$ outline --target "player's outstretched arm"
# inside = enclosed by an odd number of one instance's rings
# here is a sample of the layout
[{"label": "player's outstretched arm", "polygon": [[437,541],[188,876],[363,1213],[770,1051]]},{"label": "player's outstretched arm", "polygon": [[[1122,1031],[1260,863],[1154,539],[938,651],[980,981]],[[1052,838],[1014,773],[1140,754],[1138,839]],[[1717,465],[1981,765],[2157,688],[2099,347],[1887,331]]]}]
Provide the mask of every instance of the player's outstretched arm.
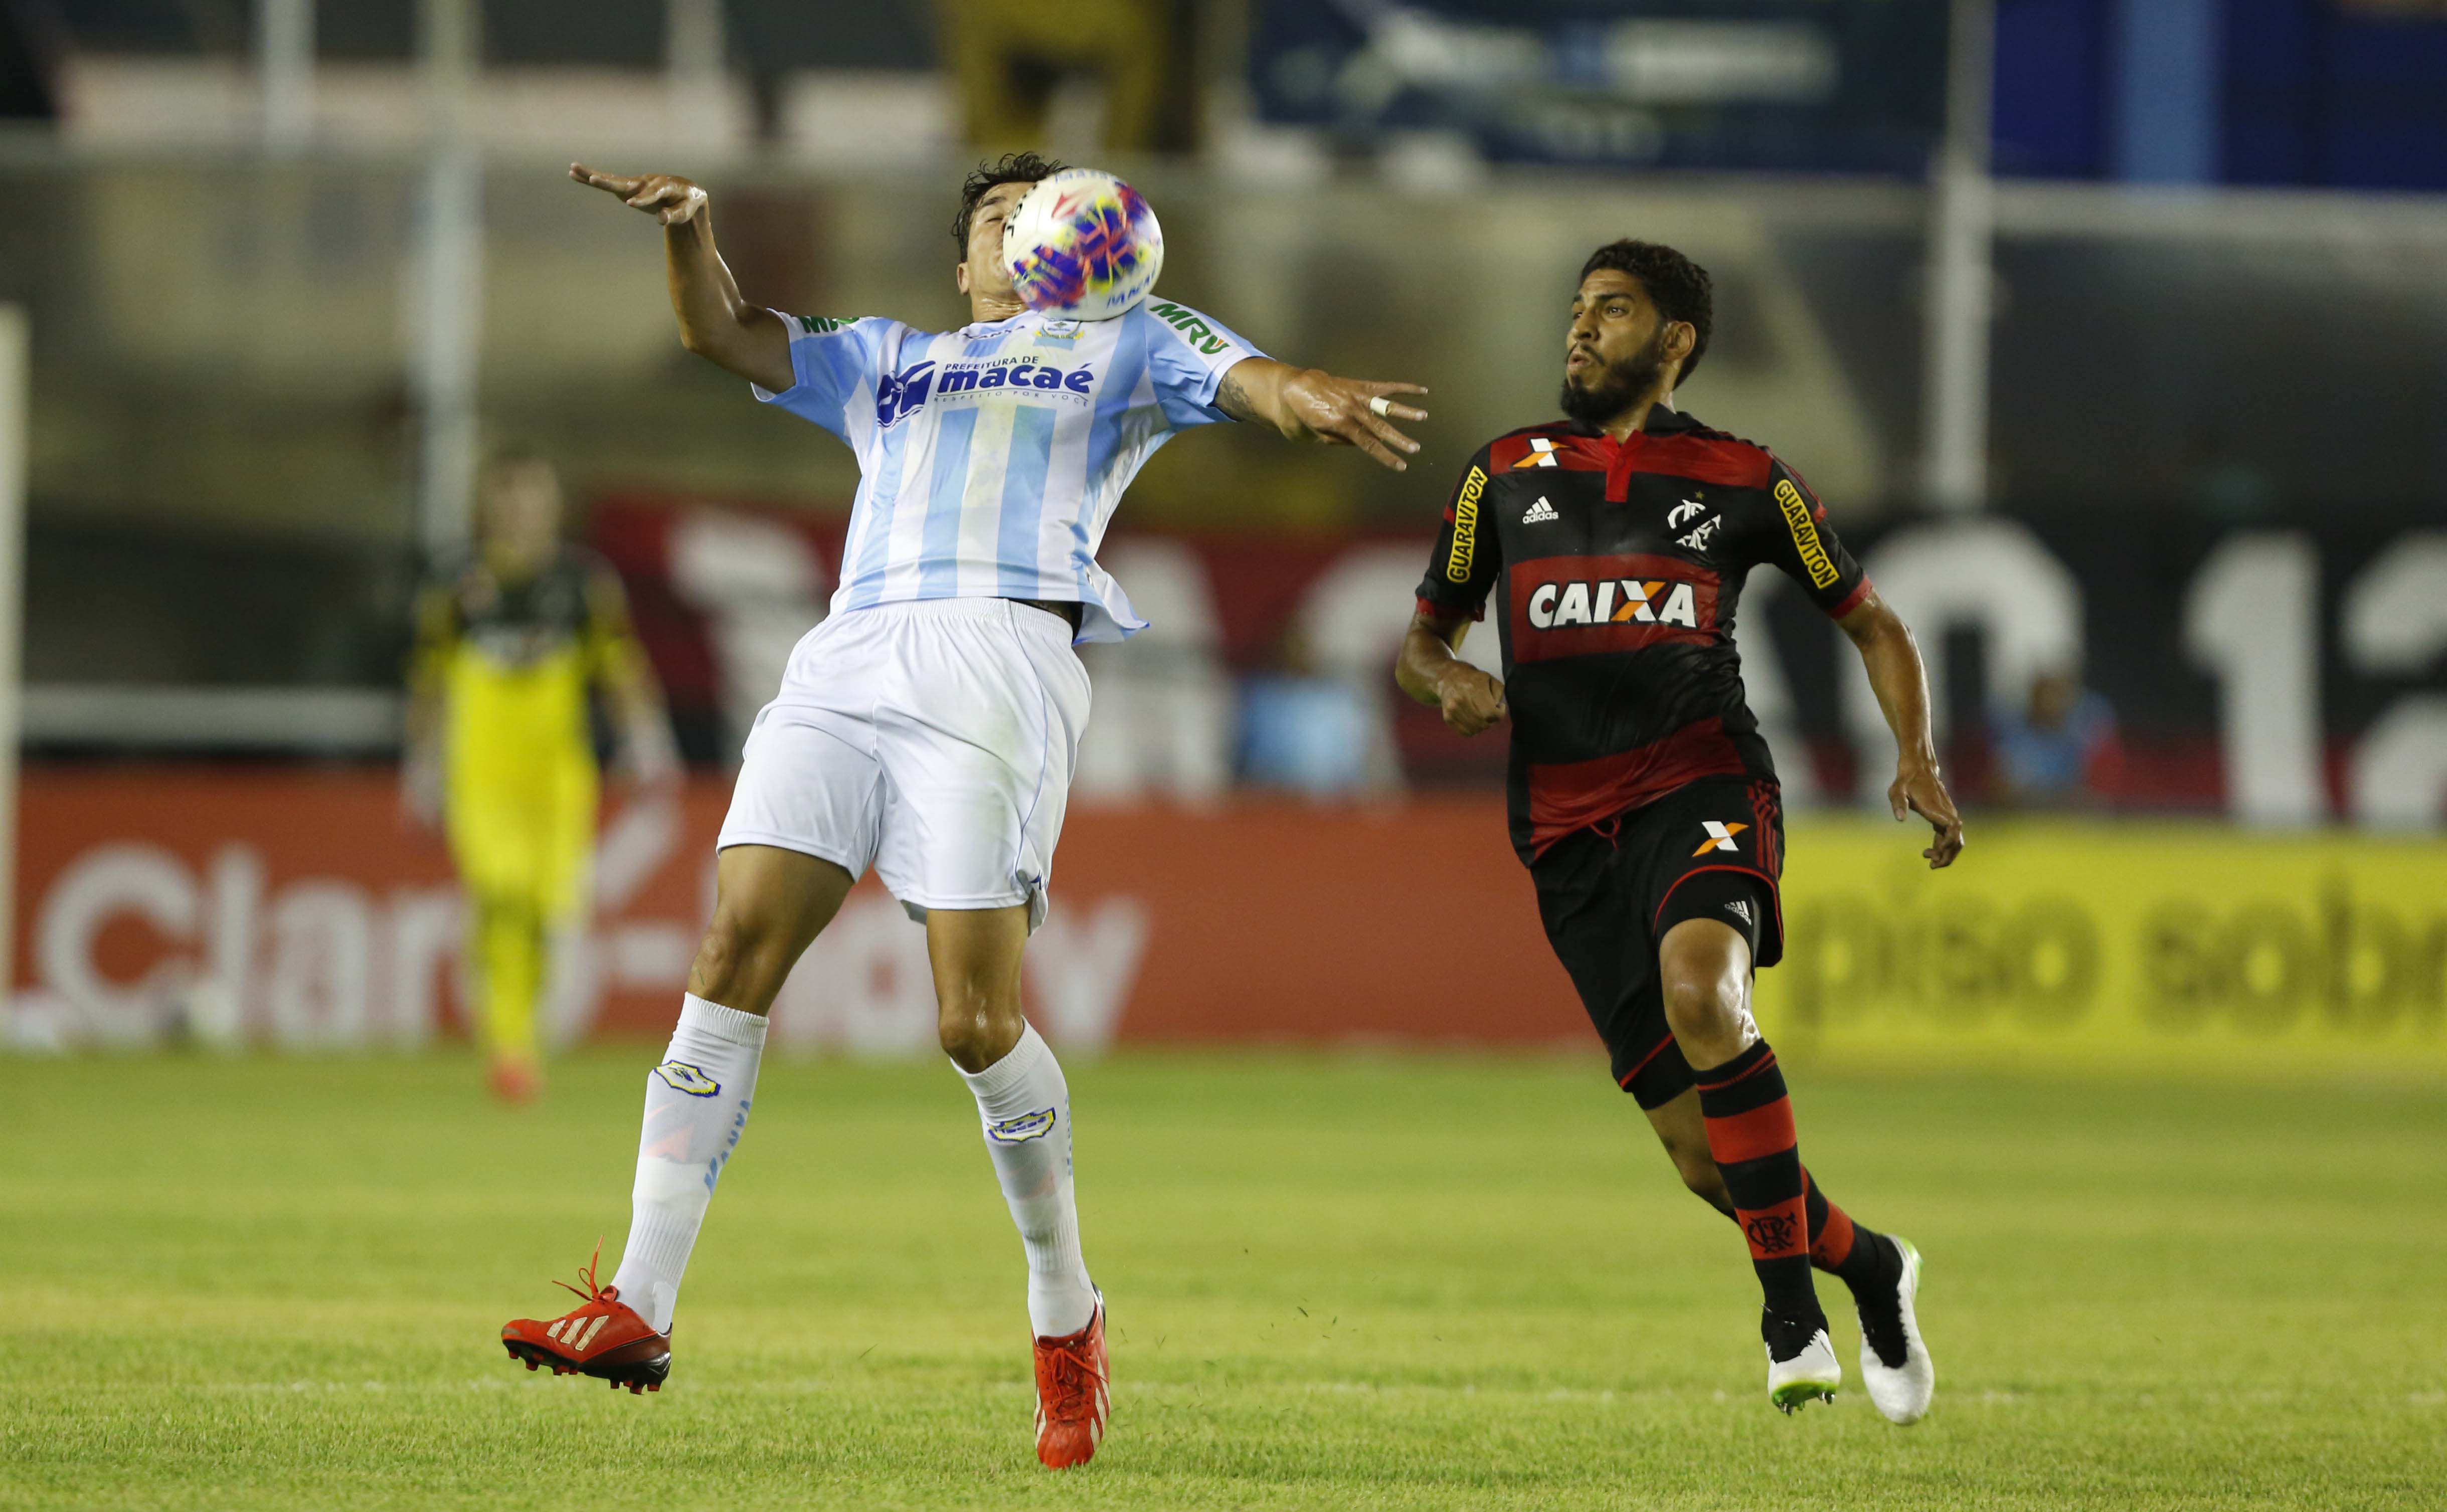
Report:
[{"label": "player's outstretched arm", "polygon": [[[1397,471],[1408,469],[1404,455],[1417,453],[1419,444],[1389,422],[1395,419],[1414,423],[1428,418],[1426,411],[1390,400],[1394,394],[1424,394],[1429,390],[1414,384],[1348,379],[1260,357],[1249,357],[1226,369],[1216,394],[1215,406],[1238,420],[1267,424],[1289,439],[1359,447],[1384,465]],[[1382,407],[1371,407],[1373,400],[1383,400]]]},{"label": "player's outstretched arm", "polygon": [[1466,618],[1441,619],[1420,612],[1414,614],[1396,662],[1395,682],[1402,691],[1418,703],[1438,708],[1448,726],[1465,736],[1476,735],[1506,717],[1508,712],[1503,682],[1454,655],[1453,650],[1470,622]]},{"label": "player's outstretched arm", "polygon": [[619,756],[623,772],[640,786],[656,787],[677,782],[683,771],[659,680],[633,628],[624,589],[616,572],[602,566],[592,574],[588,584],[589,616],[586,645],[591,675],[605,698],[620,738]]},{"label": "player's outstretched arm", "polygon": [[452,595],[441,583],[429,583],[420,590],[415,604],[414,648],[408,665],[408,694],[405,706],[402,772],[402,810],[419,828],[439,829],[445,820],[446,791],[443,736],[446,711],[447,665],[459,632]]},{"label": "player's outstretched arm", "polygon": [[705,190],[689,180],[668,175],[631,176],[598,173],[577,162],[569,168],[571,180],[613,194],[629,206],[654,217],[664,229],[670,293],[686,349],[775,393],[790,389],[795,382],[787,330],[777,315],[745,299],[716,250],[711,224],[710,199]]},{"label": "player's outstretched arm", "polygon": [[1930,727],[1930,697],[1924,666],[1909,627],[1873,592],[1837,622],[1859,652],[1880,708],[1898,743],[1898,771],[1887,794],[1894,818],[1901,822],[1908,812],[1918,814],[1933,825],[1934,842],[1924,852],[1932,869],[1949,866],[1963,847],[1963,822],[1940,775]]}]

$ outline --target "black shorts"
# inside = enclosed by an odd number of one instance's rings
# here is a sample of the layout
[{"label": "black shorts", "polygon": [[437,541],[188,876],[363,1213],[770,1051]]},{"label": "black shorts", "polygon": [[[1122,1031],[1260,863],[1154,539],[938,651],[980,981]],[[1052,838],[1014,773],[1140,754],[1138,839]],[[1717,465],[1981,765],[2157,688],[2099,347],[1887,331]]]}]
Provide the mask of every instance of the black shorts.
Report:
[{"label": "black shorts", "polygon": [[1610,1054],[1614,1079],[1645,1108],[1659,1107],[1693,1085],[1692,1071],[1671,1035],[1660,997],[1658,944],[1670,929],[1687,919],[1709,917],[1743,932],[1750,944],[1755,968],[1774,966],[1782,954],[1783,937],[1777,884],[1784,846],[1779,791],[1773,782],[1729,777],[1701,779],[1603,824],[1573,833],[1551,845],[1530,867],[1546,932]]}]

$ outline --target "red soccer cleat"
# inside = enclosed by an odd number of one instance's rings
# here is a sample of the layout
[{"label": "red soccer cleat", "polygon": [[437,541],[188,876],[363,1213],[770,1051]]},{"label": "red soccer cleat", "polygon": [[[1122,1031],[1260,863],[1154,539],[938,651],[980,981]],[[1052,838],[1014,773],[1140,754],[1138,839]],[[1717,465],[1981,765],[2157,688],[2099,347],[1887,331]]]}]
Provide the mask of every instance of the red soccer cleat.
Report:
[{"label": "red soccer cleat", "polygon": [[1096,1309],[1089,1324],[1074,1335],[1035,1338],[1034,1360],[1038,1399],[1036,1452],[1041,1462],[1051,1468],[1065,1469],[1085,1464],[1094,1456],[1105,1429],[1110,1408],[1108,1357],[1105,1343],[1105,1312],[1099,1292]]},{"label": "red soccer cleat", "polygon": [[516,1319],[503,1326],[501,1339],[510,1355],[524,1362],[529,1371],[548,1365],[556,1374],[578,1373],[607,1380],[615,1389],[626,1385],[632,1393],[659,1389],[670,1370],[669,1335],[654,1331],[642,1316],[618,1299],[617,1288],[596,1284],[596,1260],[599,1258],[599,1239],[595,1256],[582,1274],[585,1289],[556,1281],[582,1298],[582,1305],[556,1320]]},{"label": "red soccer cleat", "polygon": [[502,1102],[514,1106],[523,1106],[536,1100],[541,1086],[541,1073],[532,1062],[507,1057],[495,1059],[488,1071],[487,1082],[489,1089]]}]

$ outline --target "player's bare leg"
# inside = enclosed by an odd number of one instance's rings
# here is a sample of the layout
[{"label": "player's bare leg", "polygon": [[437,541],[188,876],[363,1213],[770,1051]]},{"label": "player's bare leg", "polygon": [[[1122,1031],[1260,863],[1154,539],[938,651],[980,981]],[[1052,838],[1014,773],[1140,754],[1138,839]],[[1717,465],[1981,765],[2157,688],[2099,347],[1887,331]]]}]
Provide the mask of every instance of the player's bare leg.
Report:
[{"label": "player's bare leg", "polygon": [[717,857],[717,904],[691,970],[689,992],[744,1012],[765,1016],[800,955],[838,913],[855,880],[842,865],[804,853],[768,845],[740,844],[725,847]]},{"label": "player's bare leg", "polygon": [[1660,943],[1660,986],[1669,1027],[1695,1074],[1709,1145],[1747,1243],[1764,1294],[1762,1333],[1768,1354],[1770,1400],[1787,1413],[1813,1398],[1831,1401],[1842,1375],[1811,1278],[1805,1184],[1790,1105],[1774,1054],[1759,1035],[1747,1005],[1751,962],[1749,942],[1739,932],[1714,919],[1693,917],[1674,926]]},{"label": "player's bare leg", "polygon": [[718,901],[691,973],[690,990],[665,1058],[647,1076],[643,1127],[633,1195],[633,1222],[619,1269],[610,1285],[598,1285],[590,1262],[579,1308],[554,1320],[518,1319],[503,1328],[503,1347],[530,1367],[592,1375],[633,1389],[656,1389],[669,1371],[672,1317],[681,1278],[721,1170],[738,1143],[750,1109],[769,1007],[793,963],[838,911],[853,881],[844,868],[810,856],[768,846],[735,845],[718,855]]},{"label": "player's bare leg", "polygon": [[1656,1108],[1643,1110],[1679,1177],[1693,1194],[1729,1219],[1734,1215],[1733,1204],[1708,1144],[1697,1088],[1692,1087]]},{"label": "player's bare leg", "polygon": [[1074,1197],[1068,1088],[1057,1060],[1022,1015],[1019,980],[1030,909],[1022,905],[990,910],[930,910],[927,917],[929,956],[938,991],[939,1042],[977,1100],[987,1146],[1026,1253],[1037,1391],[1037,1454],[1052,1468],[1086,1464],[1095,1454],[1110,1407],[1103,1308],[1081,1257]]}]

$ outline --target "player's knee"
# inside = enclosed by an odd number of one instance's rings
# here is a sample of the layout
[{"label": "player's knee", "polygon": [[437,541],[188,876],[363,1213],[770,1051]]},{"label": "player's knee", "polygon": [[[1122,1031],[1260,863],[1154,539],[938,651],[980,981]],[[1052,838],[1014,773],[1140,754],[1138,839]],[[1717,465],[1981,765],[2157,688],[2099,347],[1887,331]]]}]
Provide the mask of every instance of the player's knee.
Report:
[{"label": "player's knee", "polygon": [[954,1008],[946,1006],[939,1015],[939,1040],[943,1052],[964,1070],[974,1073],[982,1070],[1007,1055],[1016,1040],[1016,1034],[1002,1034],[989,1013],[977,1007]]},{"label": "player's knee", "polygon": [[939,1040],[943,1052],[965,1071],[977,1072],[1002,1059],[1017,1042],[1025,1023],[1015,1004],[1003,1004],[998,995],[978,985],[942,992],[939,1005]]},{"label": "player's knee", "polygon": [[1668,971],[1661,984],[1664,1011],[1670,1029],[1679,1042],[1712,1042],[1738,1032],[1742,1002],[1737,987],[1726,981],[1720,973],[1693,970]]},{"label": "player's knee", "polygon": [[[756,962],[770,952],[765,948],[771,930],[760,926],[753,914],[727,906],[718,906],[703,936],[691,973],[691,991],[712,1001],[739,1007],[741,999],[761,997],[753,982]],[[750,1005],[744,1010],[754,1012],[760,1005]]]},{"label": "player's knee", "polygon": [[939,1042],[943,1053],[965,1070],[976,1071],[992,1063],[985,1056],[987,1035],[982,1023],[975,1013],[946,1006],[939,1012]]}]

